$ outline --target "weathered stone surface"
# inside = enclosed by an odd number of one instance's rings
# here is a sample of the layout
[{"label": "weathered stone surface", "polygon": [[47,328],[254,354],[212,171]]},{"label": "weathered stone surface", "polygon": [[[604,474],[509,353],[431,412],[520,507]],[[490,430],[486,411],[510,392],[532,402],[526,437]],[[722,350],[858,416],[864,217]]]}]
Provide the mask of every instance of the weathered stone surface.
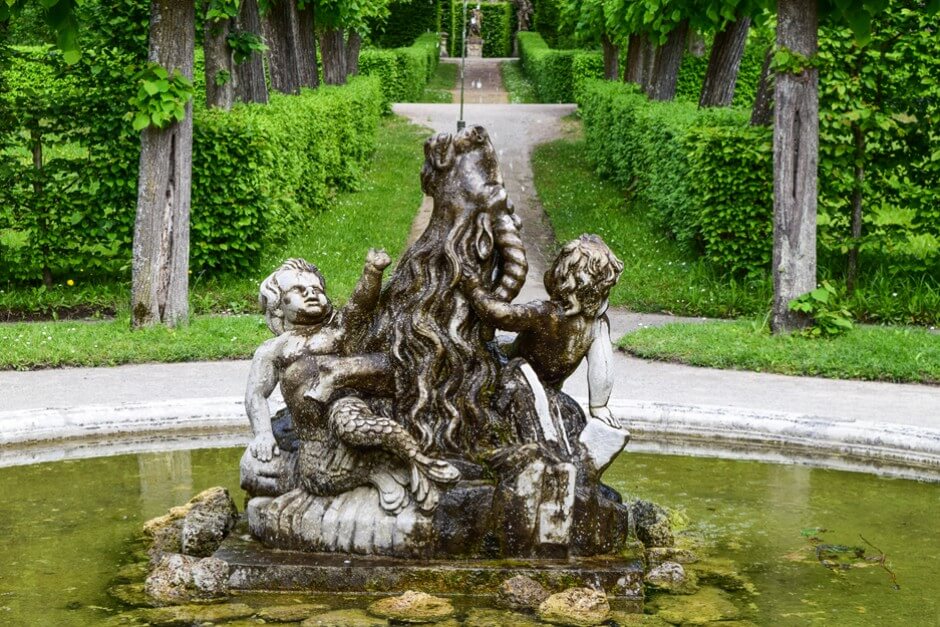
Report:
[{"label": "weathered stone surface", "polygon": [[605,594],[588,588],[571,588],[563,592],[551,595],[538,607],[538,617],[543,621],[553,624],[574,627],[589,627],[602,624],[610,618],[610,606]]},{"label": "weathered stone surface", "polygon": [[210,599],[224,596],[227,592],[228,587],[229,567],[227,563],[216,558],[206,558],[200,559],[179,554],[164,554],[158,559],[146,580],[144,588],[146,593],[156,600],[165,603],[182,602],[197,599]]},{"label": "weathered stone surface", "polygon": [[650,565],[654,566],[666,562],[675,562],[686,565],[694,563],[698,561],[698,557],[692,550],[673,547],[650,547],[646,550],[647,560]]},{"label": "weathered stone surface", "polygon": [[549,592],[540,584],[527,576],[517,575],[503,582],[498,593],[498,600],[501,605],[510,608],[536,610],[540,604],[548,598]]},{"label": "weathered stone surface", "polygon": [[157,608],[140,609],[125,613],[116,618],[115,624],[146,624],[164,626],[187,626],[228,621],[253,616],[256,610],[245,604],[233,603],[231,604],[197,605],[182,605]]},{"label": "weathered stone surface", "polygon": [[191,506],[184,518],[181,531],[181,552],[187,555],[206,557],[212,554],[218,547],[237,522],[238,514],[234,501],[225,488],[215,487],[203,492],[190,502]]},{"label": "weathered stone surface", "polygon": [[496,595],[503,582],[517,575],[523,575],[537,581],[551,591],[573,586],[601,586],[610,598],[642,600],[644,567],[641,557],[591,558],[571,558],[564,560],[517,559],[510,562],[499,560],[410,560],[331,553],[316,553],[301,551],[272,551],[243,533],[243,527],[237,527],[214,555],[230,564],[230,589],[243,591],[256,590],[281,591],[358,592],[400,593],[410,589],[435,594],[461,593],[465,594]]},{"label": "weathered stone surface", "polygon": [[649,501],[637,500],[632,503],[630,507],[632,511],[635,524],[637,537],[648,547],[670,547],[674,545],[675,541],[669,513],[666,509]]},{"label": "weathered stone surface", "polygon": [[740,611],[732,602],[726,593],[714,587],[704,587],[695,594],[686,596],[663,595],[657,596],[650,605],[657,610],[656,615],[668,623],[676,625],[703,625],[712,622],[734,620],[740,618]]},{"label": "weathered stone surface", "polygon": [[266,607],[257,611],[257,616],[267,622],[279,623],[292,622],[299,622],[304,620],[319,612],[319,614],[329,609],[328,606],[320,604],[296,604],[294,605],[285,605]]},{"label": "weathered stone surface", "polygon": [[[198,494],[184,505],[171,508],[167,514],[152,519],[143,524],[143,533],[152,540],[149,553],[152,558],[162,553],[183,553],[199,556],[206,556],[211,554],[232,527],[237,519],[237,511],[234,503],[224,487],[212,487]],[[193,517],[187,526],[187,517],[195,511]],[[214,537],[221,535],[213,547]],[[222,534],[219,530],[220,526],[225,529]],[[184,532],[187,539],[184,548]]]},{"label": "weathered stone surface", "polygon": [[410,590],[399,596],[381,599],[370,604],[368,610],[371,614],[388,619],[394,622],[407,623],[436,623],[452,617],[454,613],[454,607],[445,599],[420,592]]},{"label": "weathered stone surface", "polygon": [[649,570],[645,578],[646,583],[655,588],[677,594],[691,594],[697,591],[696,578],[694,574],[686,572],[682,565],[676,562],[665,562]]},{"label": "weathered stone surface", "polygon": [[361,610],[338,610],[312,616],[301,623],[301,627],[387,627],[388,623],[384,618],[378,618],[370,616],[365,612]]},{"label": "weathered stone surface", "polygon": [[501,610],[485,609],[472,609],[468,613],[463,622],[464,627],[533,627],[540,624],[540,622],[531,617],[523,614]]}]

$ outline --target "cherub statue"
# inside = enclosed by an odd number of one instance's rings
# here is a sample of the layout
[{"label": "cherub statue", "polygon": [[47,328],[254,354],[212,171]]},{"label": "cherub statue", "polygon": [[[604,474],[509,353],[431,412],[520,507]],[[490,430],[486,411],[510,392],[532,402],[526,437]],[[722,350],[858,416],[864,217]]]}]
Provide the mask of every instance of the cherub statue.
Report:
[{"label": "cherub statue", "polygon": [[[261,284],[259,300],[270,328],[276,336],[258,347],[251,364],[245,402],[254,437],[242,459],[242,484],[252,495],[277,495],[300,486],[315,495],[335,495],[368,483],[378,488],[381,504],[387,511],[398,512],[408,504],[408,491],[421,509],[433,510],[438,500],[433,483],[452,483],[460,474],[451,464],[422,455],[414,439],[395,421],[374,413],[364,401],[351,395],[332,400],[336,388],[331,383],[312,397],[306,394],[324,378],[345,383],[369,380],[380,382],[387,376],[387,358],[380,355],[349,355],[356,335],[367,325],[379,300],[383,271],[392,261],[383,250],[369,250],[363,273],[346,306],[336,312],[326,294],[324,278],[316,266],[301,259],[289,259]],[[280,383],[300,441],[297,451],[281,451],[274,436],[267,399]]]},{"label": "cherub statue", "polygon": [[471,10],[471,17],[469,27],[469,36],[472,38],[482,38],[482,31],[483,13],[479,3],[475,8]]},{"label": "cherub statue", "polygon": [[[508,358],[523,358],[529,367],[522,367],[530,384],[538,383],[553,390],[560,390],[564,382],[586,357],[588,366],[589,408],[592,416],[613,427],[618,427],[607,406],[613,384],[611,366],[612,352],[607,311],[609,294],[623,270],[623,264],[597,235],[583,235],[564,246],[545,276],[544,281],[550,300],[518,305],[501,300],[482,288],[474,277],[466,277],[470,299],[479,316],[488,323],[500,329],[518,332],[514,342],[504,349]],[[539,381],[533,381],[529,372],[534,372]],[[540,391],[533,384],[533,393],[539,395]],[[559,437],[564,438],[564,430],[560,429]],[[542,415],[543,426],[547,417]]]}]

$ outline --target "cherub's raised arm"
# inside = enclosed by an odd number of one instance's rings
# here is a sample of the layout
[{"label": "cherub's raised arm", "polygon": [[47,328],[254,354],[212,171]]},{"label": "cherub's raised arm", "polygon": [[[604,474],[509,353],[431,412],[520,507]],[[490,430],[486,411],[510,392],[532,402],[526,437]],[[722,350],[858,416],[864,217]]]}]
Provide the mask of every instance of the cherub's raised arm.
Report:
[{"label": "cherub's raised arm", "polygon": [[348,301],[341,311],[344,325],[351,328],[367,323],[369,316],[375,308],[380,298],[383,273],[391,262],[389,255],[383,250],[371,249],[367,255],[366,261],[363,272]]},{"label": "cherub's raised arm", "polygon": [[551,305],[545,301],[535,301],[521,305],[514,305],[495,297],[489,292],[480,287],[473,287],[470,297],[472,304],[477,313],[485,322],[491,326],[508,331],[525,331],[548,323],[548,319],[551,315]]}]

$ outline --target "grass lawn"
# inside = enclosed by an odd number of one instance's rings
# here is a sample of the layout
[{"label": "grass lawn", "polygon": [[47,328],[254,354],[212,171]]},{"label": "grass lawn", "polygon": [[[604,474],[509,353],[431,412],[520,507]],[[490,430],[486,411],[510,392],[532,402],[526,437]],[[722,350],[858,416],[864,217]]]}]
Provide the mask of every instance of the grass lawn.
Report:
[{"label": "grass lawn", "polygon": [[835,378],[940,384],[940,335],[917,328],[860,326],[842,336],[830,339],[809,339],[799,335],[772,336],[763,324],[744,321],[695,324],[680,323],[654,328],[646,328],[627,334],[617,343],[630,353],[643,358],[684,363],[697,366]]},{"label": "grass lawn", "polygon": [[0,323],[0,369],[24,369],[71,365],[107,365],[153,361],[201,360],[249,357],[258,344],[269,335],[260,315],[215,315],[256,311],[258,283],[287,257],[303,257],[318,265],[326,277],[328,293],[337,305],[346,301],[360,274],[368,247],[383,247],[396,259],[403,251],[412,222],[422,198],[418,173],[423,162],[423,142],[429,131],[394,116],[381,121],[376,154],[359,191],[339,194],[332,208],[312,215],[296,229],[294,237],[283,245],[266,253],[257,269],[248,275],[207,280],[199,276],[192,277],[190,301],[195,315],[189,328],[176,330],[156,329],[131,332],[129,325],[129,281],[100,285],[86,284],[80,276],[73,279],[74,286],[61,285],[52,289],[6,290],[0,294],[0,312],[9,315],[15,306],[36,312],[74,307],[85,313],[89,310],[116,312],[116,319],[100,322]]},{"label": "grass lawn", "polygon": [[560,243],[586,232],[600,234],[625,264],[623,275],[611,295],[611,304],[645,312],[664,312],[679,315],[721,317],[763,314],[770,306],[772,291],[768,281],[743,282],[723,277],[692,255],[683,253],[676,244],[661,232],[645,212],[629,203],[622,192],[612,183],[599,179],[588,162],[583,140],[564,139],[536,147],[532,160],[535,187]]},{"label": "grass lawn", "polygon": [[509,99],[511,104],[533,104],[539,102],[536,95],[534,84],[527,79],[522,71],[521,66],[519,61],[508,61],[500,63],[499,68],[504,88],[509,92]]},{"label": "grass lawn", "polygon": [[439,63],[435,73],[425,87],[419,102],[430,103],[449,103],[453,102],[453,96],[450,91],[456,88],[459,69],[459,65],[452,63]]}]

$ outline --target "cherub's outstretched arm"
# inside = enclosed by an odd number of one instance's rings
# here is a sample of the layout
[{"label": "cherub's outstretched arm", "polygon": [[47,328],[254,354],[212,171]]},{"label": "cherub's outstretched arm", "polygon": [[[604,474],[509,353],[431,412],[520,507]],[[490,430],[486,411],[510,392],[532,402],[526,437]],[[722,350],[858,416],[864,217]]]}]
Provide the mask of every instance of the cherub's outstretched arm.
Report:
[{"label": "cherub's outstretched arm", "polygon": [[594,339],[587,353],[589,407],[591,415],[614,427],[619,426],[607,406],[613,387],[613,367],[612,363],[613,355],[610,337],[609,320],[605,313],[594,321]]},{"label": "cherub's outstretched arm", "polygon": [[535,301],[522,305],[514,305],[495,297],[489,292],[480,287],[474,287],[470,294],[471,303],[479,316],[488,324],[494,327],[508,331],[526,331],[544,325],[549,322],[553,309],[551,303],[547,301]]},{"label": "cherub's outstretched arm", "polygon": [[267,399],[276,387],[279,379],[276,362],[276,358],[280,337],[269,340],[261,345],[255,353],[250,368],[245,399],[245,405],[254,438],[248,448],[256,459],[265,462],[270,461],[274,455],[278,455],[279,451],[273,434],[269,409]]},{"label": "cherub's outstretched arm", "polygon": [[381,291],[383,272],[391,262],[389,255],[383,250],[370,249],[367,255],[363,272],[347,303],[342,309],[341,314],[344,326],[348,328],[356,328],[368,322],[369,317],[378,302]]}]

